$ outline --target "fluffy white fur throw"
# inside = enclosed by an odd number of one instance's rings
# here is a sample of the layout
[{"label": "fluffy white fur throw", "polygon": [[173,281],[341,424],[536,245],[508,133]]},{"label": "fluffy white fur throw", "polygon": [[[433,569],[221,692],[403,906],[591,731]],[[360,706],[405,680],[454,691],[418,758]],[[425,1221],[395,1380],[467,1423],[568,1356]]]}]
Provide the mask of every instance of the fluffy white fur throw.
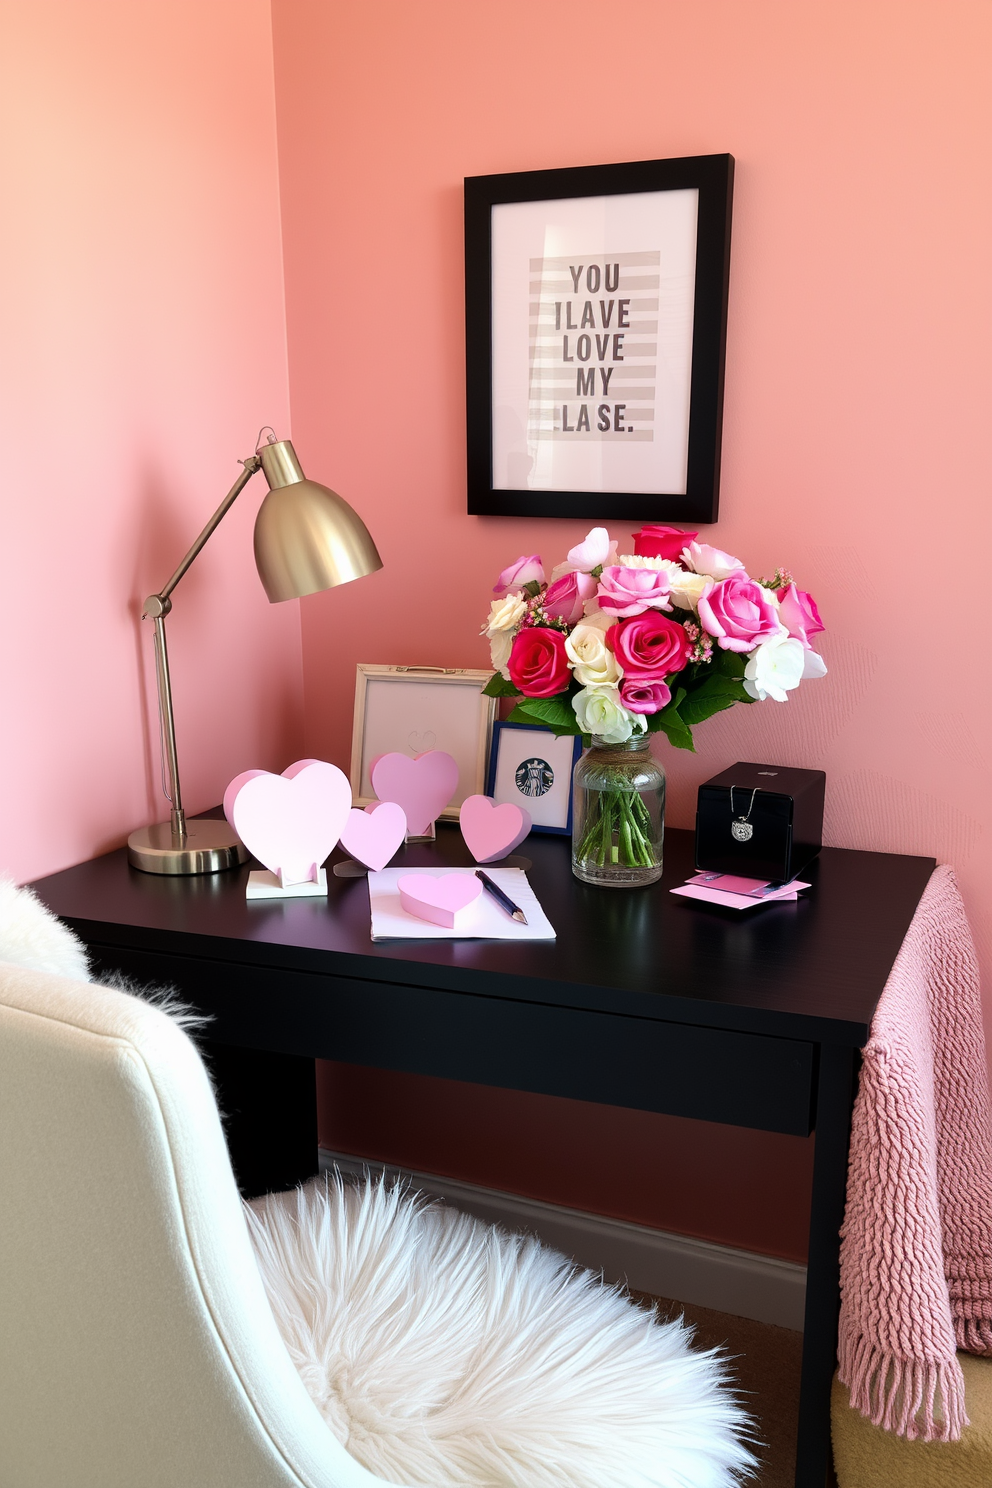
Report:
[{"label": "fluffy white fur throw", "polygon": [[355,1185],[319,1179],[299,1190],[254,1201],[245,1211],[275,1319],[304,1383],[335,1436],[371,1472],[395,1482],[442,1488],[727,1488],[754,1464],[742,1441],[749,1433],[748,1419],[727,1384],[725,1363],[716,1354],[690,1350],[690,1332],[678,1321],[664,1323],[533,1238],[512,1235],[378,1181]]},{"label": "fluffy white fur throw", "polygon": [[[0,878],[0,963],[15,964],[31,970],[50,973],[88,982],[94,980],[85,947],[75,934],[44,906],[29,889],[17,886],[10,880]],[[110,973],[95,979],[98,983],[151,1003],[190,1034],[195,1034],[211,1020],[187,1006],[171,987],[142,986],[120,973]]]},{"label": "fluffy white fur throw", "polygon": [[33,970],[47,972],[73,979],[88,981],[91,977],[85,949],[79,939],[26,888],[20,888],[8,879],[0,879],[0,962],[12,963]]}]

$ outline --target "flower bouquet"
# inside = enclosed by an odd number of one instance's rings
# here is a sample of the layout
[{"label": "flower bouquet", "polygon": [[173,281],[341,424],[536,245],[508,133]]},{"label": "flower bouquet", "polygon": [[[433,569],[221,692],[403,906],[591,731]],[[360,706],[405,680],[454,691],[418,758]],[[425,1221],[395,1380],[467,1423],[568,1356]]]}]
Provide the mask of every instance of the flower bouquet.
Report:
[{"label": "flower bouquet", "polygon": [[[823,676],[827,670],[810,639],[823,629],[814,600],[782,568],[770,579],[751,579],[740,560],[697,539],[699,533],[649,524],[634,536],[632,554],[619,556],[605,528],[594,528],[546,580],[540,556],[521,557],[500,574],[483,634],[489,637],[494,674],[484,690],[489,696],[518,698],[509,720],[543,726],[558,734],[579,734],[615,753],[651,732],[663,732],[674,747],[693,750],[692,727],[735,703],[771,699],[784,703],[803,678]],[[642,792],[631,788],[616,761],[600,770],[597,810],[583,819],[575,862],[601,857],[600,868],[615,865],[660,874],[660,843]]]}]

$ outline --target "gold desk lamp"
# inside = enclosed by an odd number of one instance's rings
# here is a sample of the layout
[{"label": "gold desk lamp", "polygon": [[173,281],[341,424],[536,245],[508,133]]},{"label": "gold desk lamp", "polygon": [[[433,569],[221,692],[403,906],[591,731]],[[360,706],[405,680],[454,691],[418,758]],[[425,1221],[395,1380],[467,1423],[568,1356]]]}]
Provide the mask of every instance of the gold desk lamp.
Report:
[{"label": "gold desk lamp", "polygon": [[383,565],[366,526],[350,506],[333,491],[305,477],[290,440],[278,441],[270,430],[268,442],[242,463],[243,471],[162,590],[145,601],[142,618],[152,618],[166,788],[171,807],[170,820],[133,831],[127,840],[130,864],[147,872],[175,875],[219,872],[247,861],[249,853],[225,820],[186,820],[181,797],[165,626],[172,605],[171,594],[251,477],[261,468],[270,488],[259,510],[253,531],[256,567],[270,602],[275,603],[324,590],[372,573]]}]

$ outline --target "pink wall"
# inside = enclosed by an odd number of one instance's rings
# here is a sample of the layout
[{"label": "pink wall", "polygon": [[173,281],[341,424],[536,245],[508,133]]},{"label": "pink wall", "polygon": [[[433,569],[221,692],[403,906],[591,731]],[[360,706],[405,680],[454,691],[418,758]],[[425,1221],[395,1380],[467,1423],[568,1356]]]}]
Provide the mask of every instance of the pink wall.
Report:
[{"label": "pink wall", "polygon": [[[167,7],[121,0],[34,0],[5,8],[0,48],[0,127],[5,143],[0,191],[5,222],[2,257],[3,580],[0,601],[4,727],[0,733],[0,868],[23,881],[117,845],[131,827],[162,816],[149,635],[139,631],[140,601],[164,580],[232,481],[265,421],[288,430],[288,399],[270,18],[267,0],[174,0]],[[170,629],[179,740],[187,805],[195,811],[215,802],[236,770],[291,759],[301,737],[299,607],[269,607],[251,558],[251,522],[265,485],[258,478],[180,588]]]},{"label": "pink wall", "polygon": [[[697,783],[741,756],[827,769],[829,843],[934,855],[958,868],[986,965],[992,965],[992,805],[989,689],[981,656],[990,529],[988,416],[990,377],[987,156],[990,11],[983,0],[818,3],[640,0],[620,11],[590,0],[569,3],[367,0],[357,7],[314,0],[273,0],[293,418],[299,439],[368,518],[386,566],[359,589],[303,602],[307,749],[347,763],[355,662],[485,665],[485,647],[475,638],[495,571],[521,551],[541,550],[553,562],[582,534],[582,523],[468,518],[465,507],[461,180],[471,174],[730,150],[738,159],[721,521],[711,536],[762,572],[783,561],[816,593],[826,619],[829,677],[790,702],[737,710],[701,728],[698,756],[662,751],[671,778],[671,824],[689,826]],[[468,1099],[438,1082],[421,1082],[416,1101],[427,1113],[405,1159],[508,1183],[510,1128],[521,1129],[521,1098],[491,1093],[471,1151],[454,1135]],[[528,1142],[543,1149],[526,1180],[540,1189],[584,1150],[590,1161],[556,1196],[617,1213],[616,1191],[593,1170],[602,1113],[592,1106],[538,1119],[531,1103]],[[791,1254],[802,1248],[793,1221],[809,1162],[804,1144],[785,1162],[779,1145],[749,1137],[751,1169],[781,1178],[783,1217],[778,1236],[755,1237],[756,1216],[688,1221],[687,1228]],[[326,1101],[324,1136],[386,1157],[412,1088],[354,1075],[349,1088],[358,1116]],[[610,1118],[613,1145],[659,1173],[659,1122],[627,1113]],[[730,1174],[736,1164],[669,1123],[667,1142]],[[667,1219],[686,1224],[687,1204],[674,1200]],[[757,1185],[752,1212],[775,1185]]]}]

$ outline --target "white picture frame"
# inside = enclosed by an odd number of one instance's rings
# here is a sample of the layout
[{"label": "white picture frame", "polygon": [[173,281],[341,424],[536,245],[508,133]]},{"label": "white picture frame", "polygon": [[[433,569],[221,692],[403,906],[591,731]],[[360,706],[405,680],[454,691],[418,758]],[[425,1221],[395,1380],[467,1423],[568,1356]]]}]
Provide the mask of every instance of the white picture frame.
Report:
[{"label": "white picture frame", "polygon": [[357,665],[352,751],[350,777],[355,807],[362,808],[375,800],[369,772],[376,757],[393,751],[414,756],[436,747],[451,754],[459,767],[459,784],[451,802],[440,815],[440,820],[457,821],[462,802],[468,795],[484,793],[496,700],[483,695],[482,689],[491,678],[491,670],[363,664]]}]

